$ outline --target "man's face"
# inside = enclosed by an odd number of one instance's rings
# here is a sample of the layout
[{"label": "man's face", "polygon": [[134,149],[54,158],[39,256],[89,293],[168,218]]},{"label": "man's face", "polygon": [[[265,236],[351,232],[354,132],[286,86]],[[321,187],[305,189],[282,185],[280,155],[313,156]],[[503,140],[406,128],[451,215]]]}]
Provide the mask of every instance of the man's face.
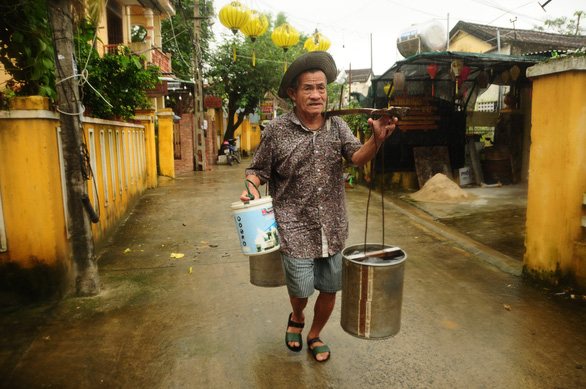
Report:
[{"label": "man's face", "polygon": [[327,83],[325,74],[321,71],[317,71],[313,72],[306,72],[300,75],[298,81],[298,86],[296,90],[292,88],[288,88],[287,92],[296,105],[298,113],[310,115],[320,114],[325,108],[327,99]]}]

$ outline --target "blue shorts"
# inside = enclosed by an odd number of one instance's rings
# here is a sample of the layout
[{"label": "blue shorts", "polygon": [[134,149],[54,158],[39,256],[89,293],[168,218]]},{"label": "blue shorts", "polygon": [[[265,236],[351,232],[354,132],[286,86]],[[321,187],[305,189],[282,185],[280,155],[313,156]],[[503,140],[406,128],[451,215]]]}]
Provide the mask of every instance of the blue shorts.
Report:
[{"label": "blue shorts", "polygon": [[291,297],[300,298],[306,298],[312,295],[315,289],[328,293],[336,293],[342,289],[342,254],[340,253],[328,257],[304,259],[294,258],[281,254],[282,262],[287,284],[288,292]]}]

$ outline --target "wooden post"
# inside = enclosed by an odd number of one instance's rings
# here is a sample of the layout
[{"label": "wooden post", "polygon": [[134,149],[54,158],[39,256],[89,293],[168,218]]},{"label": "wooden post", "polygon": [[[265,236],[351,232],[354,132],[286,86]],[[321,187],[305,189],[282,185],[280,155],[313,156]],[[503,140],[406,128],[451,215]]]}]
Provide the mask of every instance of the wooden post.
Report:
[{"label": "wooden post", "polygon": [[483,173],[481,167],[480,160],[478,154],[476,150],[475,141],[473,137],[468,137],[467,145],[470,158],[475,175],[475,181],[477,185],[481,185],[484,181]]}]

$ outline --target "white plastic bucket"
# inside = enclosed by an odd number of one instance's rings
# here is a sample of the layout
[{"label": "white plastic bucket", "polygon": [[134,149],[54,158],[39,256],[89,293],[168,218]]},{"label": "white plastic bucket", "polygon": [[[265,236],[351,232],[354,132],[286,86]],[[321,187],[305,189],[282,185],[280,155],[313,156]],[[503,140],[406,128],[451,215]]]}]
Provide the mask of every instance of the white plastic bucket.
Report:
[{"label": "white plastic bucket", "polygon": [[271,197],[267,196],[257,200],[252,200],[248,202],[238,202],[232,203],[232,208],[241,246],[242,253],[245,255],[259,255],[268,253],[279,250],[280,246],[276,223],[274,216],[272,201]]}]

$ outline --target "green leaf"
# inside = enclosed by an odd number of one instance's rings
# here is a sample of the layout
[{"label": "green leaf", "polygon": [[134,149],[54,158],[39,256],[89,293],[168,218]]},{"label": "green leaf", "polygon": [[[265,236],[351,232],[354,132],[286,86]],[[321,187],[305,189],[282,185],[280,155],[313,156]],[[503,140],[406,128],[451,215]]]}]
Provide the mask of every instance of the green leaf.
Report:
[{"label": "green leaf", "polygon": [[42,74],[40,68],[38,67],[34,67],[34,68],[31,75],[30,79],[35,81],[40,79]]},{"label": "green leaf", "polygon": [[139,58],[135,56],[132,56],[131,58],[132,62],[135,66],[135,67],[140,69],[141,68],[142,68]]},{"label": "green leaf", "polygon": [[45,68],[45,69],[52,70],[54,68],[53,61],[51,59],[47,58],[43,58],[43,60],[42,61]]},{"label": "green leaf", "polygon": [[15,31],[12,35],[12,41],[18,43],[22,43],[24,39],[23,35],[17,31]]}]

